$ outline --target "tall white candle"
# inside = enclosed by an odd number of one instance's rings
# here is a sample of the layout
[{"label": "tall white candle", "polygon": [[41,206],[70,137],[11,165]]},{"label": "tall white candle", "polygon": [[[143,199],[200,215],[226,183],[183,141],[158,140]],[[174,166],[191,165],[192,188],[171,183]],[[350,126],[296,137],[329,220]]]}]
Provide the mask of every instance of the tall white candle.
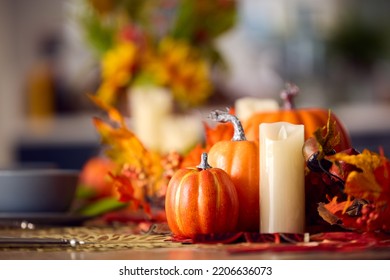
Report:
[{"label": "tall white candle", "polygon": [[132,117],[132,128],[136,134],[147,148],[156,151],[161,151],[161,135],[163,132],[162,122],[173,112],[173,105],[172,96],[169,91],[163,88],[150,86],[140,87],[130,88],[130,110]]},{"label": "tall white candle", "polygon": [[274,233],[278,232],[289,233],[304,233],[305,209],[304,170],[304,160],[302,154],[302,149],[304,142],[304,125],[295,125],[285,122],[277,122],[275,123],[266,123],[260,124],[259,134],[260,144],[260,232],[265,233]]}]

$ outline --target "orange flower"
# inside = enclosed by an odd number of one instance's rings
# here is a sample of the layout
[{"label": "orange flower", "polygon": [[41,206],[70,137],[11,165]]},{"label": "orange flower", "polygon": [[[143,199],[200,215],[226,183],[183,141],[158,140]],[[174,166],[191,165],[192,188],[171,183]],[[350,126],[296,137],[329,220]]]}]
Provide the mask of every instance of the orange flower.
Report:
[{"label": "orange flower", "polygon": [[206,101],[212,91],[212,86],[210,80],[210,72],[208,63],[187,43],[183,41],[174,40],[170,38],[166,38],[160,42],[158,49],[157,56],[154,60],[151,60],[150,69],[153,74],[156,78],[157,82],[172,89],[173,95],[178,102],[185,107],[199,105]]},{"label": "orange flower", "polygon": [[97,92],[97,96],[106,103],[111,104],[116,100],[116,95],[119,89],[128,85],[134,75],[139,59],[137,58],[138,52],[137,46],[131,42],[122,42],[105,54],[102,60],[102,67],[101,71],[102,83]]}]

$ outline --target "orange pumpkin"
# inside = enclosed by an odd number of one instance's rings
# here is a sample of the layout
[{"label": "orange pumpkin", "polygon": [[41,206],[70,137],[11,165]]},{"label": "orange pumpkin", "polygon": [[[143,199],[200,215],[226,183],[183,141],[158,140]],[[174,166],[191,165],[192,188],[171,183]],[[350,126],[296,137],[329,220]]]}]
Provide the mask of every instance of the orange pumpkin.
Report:
[{"label": "orange pumpkin", "polygon": [[115,166],[114,162],[107,158],[99,156],[94,156],[87,160],[84,164],[80,172],[79,180],[79,184],[88,189],[94,192],[94,198],[99,198],[111,196],[117,197],[117,192],[112,181],[109,178],[108,173],[114,170]]},{"label": "orange pumpkin", "polygon": [[[248,140],[257,141],[259,140],[259,124],[264,123],[268,123],[284,121],[296,124],[304,124],[305,128],[305,140],[312,136],[315,130],[320,127],[326,126],[330,111],[319,108],[311,108],[295,109],[293,101],[294,97],[298,94],[299,90],[296,86],[288,84],[286,90],[282,92],[282,98],[285,100],[284,109],[276,111],[257,113],[253,115],[243,123],[243,126]],[[336,126],[337,130],[340,134],[340,144],[334,148],[337,152],[351,147],[351,142],[349,134],[339,119],[332,112],[331,116],[331,120],[336,122]]]},{"label": "orange pumpkin", "polygon": [[213,111],[210,116],[212,120],[220,122],[232,122],[234,129],[234,134],[232,140],[224,141],[220,141],[214,144],[209,151],[209,160],[210,164],[227,172],[232,179],[236,188],[240,205],[238,222],[237,227],[237,231],[255,232],[259,232],[260,217],[259,202],[259,149],[258,142],[246,140],[245,135],[240,122],[237,117],[226,112],[218,111]]},{"label": "orange pumpkin", "polygon": [[167,222],[173,234],[179,237],[184,237],[191,238],[198,234],[221,233],[234,232],[236,227],[238,217],[239,203],[235,187],[231,179],[227,173],[221,169],[217,168],[212,168],[207,162],[207,153],[203,153],[201,163],[195,168],[187,168],[178,170],[171,179],[168,185],[165,201],[165,207]]}]

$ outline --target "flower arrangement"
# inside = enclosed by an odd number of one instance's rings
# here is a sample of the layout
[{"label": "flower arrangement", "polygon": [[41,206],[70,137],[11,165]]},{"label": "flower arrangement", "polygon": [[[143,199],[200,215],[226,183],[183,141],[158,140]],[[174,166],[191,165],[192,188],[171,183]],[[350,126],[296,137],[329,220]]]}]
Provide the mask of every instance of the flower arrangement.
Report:
[{"label": "flower arrangement", "polygon": [[[310,218],[306,221],[307,231],[312,232],[317,232],[333,230],[343,230],[359,232],[389,232],[390,202],[390,162],[382,150],[378,153],[368,150],[360,152],[350,148],[336,152],[335,147],[339,144],[340,138],[339,131],[329,117],[327,125],[318,128],[311,137],[306,140],[303,149],[303,156],[306,162],[306,215]],[[102,138],[102,144],[107,147],[106,155],[117,164],[108,172],[113,186],[119,193],[119,200],[130,203],[132,210],[140,209],[152,219],[151,205],[163,205],[169,181],[178,170],[182,168],[195,167],[199,160],[201,154],[209,151],[218,142],[231,139],[233,135],[232,125],[222,123],[211,129],[205,122],[206,143],[200,143],[189,153],[185,155],[174,152],[167,154],[156,153],[146,148],[133,132],[127,127],[123,117],[115,108],[106,105],[95,98],[96,103],[108,113],[110,121],[106,122],[98,118],[94,118],[95,125]]]},{"label": "flower arrangement", "polygon": [[[87,39],[100,60],[100,81],[96,92],[90,95],[94,103],[108,114],[109,121],[94,118],[94,124],[101,137],[106,157],[113,163],[103,181],[109,180],[113,190],[108,192],[116,199],[127,203],[132,211],[141,209],[150,219],[152,215],[151,206],[163,205],[166,187],[170,178],[179,167],[184,156],[183,150],[166,151],[180,142],[184,150],[190,148],[196,140],[194,121],[183,115],[181,120],[171,113],[171,99],[176,107],[183,110],[205,104],[214,93],[213,78],[213,68],[224,66],[223,59],[214,46],[216,38],[234,25],[236,17],[236,0],[84,0],[84,8],[80,18]],[[133,125],[131,130],[125,122],[125,114],[121,110],[129,92],[134,96],[129,98]],[[182,128],[175,133],[169,131],[170,145],[160,146],[166,139],[159,139],[166,127],[180,124]],[[183,136],[184,127],[190,127],[192,131],[191,139],[177,138],[176,142],[171,140],[177,135]],[[119,204],[111,202],[103,204],[106,209],[117,208]],[[135,96],[144,95],[143,106]],[[150,96],[156,96],[152,107]],[[159,113],[149,113],[157,108]],[[153,138],[150,144],[145,138]],[[150,116],[144,118],[145,114],[154,114]],[[137,112],[142,112],[142,116],[138,116]],[[154,120],[145,123],[145,119]],[[164,116],[161,112],[164,106]],[[167,98],[166,93],[171,97]]]},{"label": "flower arrangement", "polygon": [[[199,156],[210,149],[218,141],[231,139],[233,132],[232,126],[228,124],[219,124],[213,129],[205,124],[205,143],[199,143],[190,152],[185,154],[175,151],[163,153],[149,149],[126,124],[124,117],[115,107],[118,103],[121,95],[131,87],[138,85],[155,85],[167,88],[176,102],[184,108],[201,105],[211,96],[213,90],[212,77],[212,66],[224,62],[212,44],[217,36],[232,26],[235,18],[235,0],[161,0],[157,1],[147,0],[87,0],[90,12],[85,15],[84,21],[89,39],[93,43],[101,58],[101,84],[92,99],[96,105],[106,111],[109,117],[109,122],[94,117],[95,127],[101,136],[107,157],[116,164],[108,173],[112,187],[118,192],[120,201],[128,202],[133,210],[141,209],[150,218],[154,217],[150,205],[163,205],[169,180],[180,167],[194,167],[199,161]],[[340,226],[346,230],[363,231],[382,231],[389,232],[390,202],[390,163],[383,153],[376,153],[366,150],[361,153],[353,150],[334,151],[340,140],[339,131],[329,117],[328,124],[324,126],[317,124],[318,128],[305,144],[304,151],[318,151],[306,155],[307,170],[306,179],[306,201],[313,204],[306,206],[306,213],[327,224]]]},{"label": "flower arrangement", "polygon": [[214,66],[223,64],[223,60],[214,45],[216,38],[234,25],[236,16],[236,4],[234,0],[128,0],[86,0],[86,11],[81,18],[83,23],[87,39],[98,53],[101,60],[101,82],[96,94],[100,99],[108,104],[112,105],[117,103],[121,94],[126,91],[129,87],[137,85],[150,85],[161,86],[169,89],[176,103],[183,108],[187,108],[204,104],[213,92],[212,72]]}]

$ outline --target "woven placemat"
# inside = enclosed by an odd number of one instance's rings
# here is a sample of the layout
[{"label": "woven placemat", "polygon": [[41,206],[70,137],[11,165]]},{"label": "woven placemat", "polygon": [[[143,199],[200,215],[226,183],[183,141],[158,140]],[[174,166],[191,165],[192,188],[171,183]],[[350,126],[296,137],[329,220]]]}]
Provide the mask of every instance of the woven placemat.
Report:
[{"label": "woven placemat", "polygon": [[38,246],[14,247],[3,245],[0,250],[18,250],[51,251],[55,250],[86,251],[102,251],[128,249],[144,249],[167,248],[176,248],[186,246],[197,246],[190,244],[185,244],[170,241],[171,237],[169,233],[160,233],[152,228],[146,233],[135,234],[132,227],[122,226],[120,227],[68,227],[46,228],[30,230],[14,229],[0,229],[0,236],[30,238],[41,238],[72,239],[84,242],[84,244],[72,247],[62,245]]}]

